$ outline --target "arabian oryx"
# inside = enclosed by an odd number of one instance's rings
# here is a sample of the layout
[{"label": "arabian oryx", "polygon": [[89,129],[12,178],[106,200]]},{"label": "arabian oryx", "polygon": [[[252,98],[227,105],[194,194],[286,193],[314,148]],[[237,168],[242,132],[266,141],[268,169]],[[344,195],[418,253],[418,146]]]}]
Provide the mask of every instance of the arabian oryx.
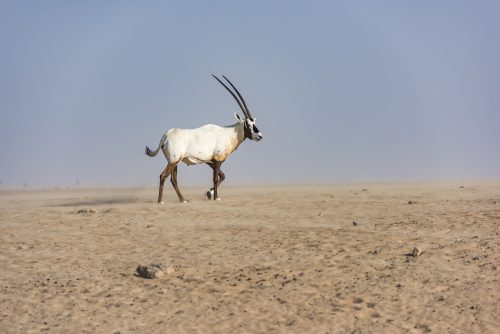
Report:
[{"label": "arabian oryx", "polygon": [[234,85],[224,75],[223,77],[235,91],[235,93],[223,82],[217,76],[211,75],[225,87],[237,102],[244,115],[244,120],[235,112],[237,122],[233,125],[223,127],[210,124],[194,129],[171,129],[163,135],[156,150],[152,151],[146,146],[146,154],[151,157],[156,156],[161,148],[168,162],[166,167],[160,176],[158,203],[163,204],[162,199],[164,183],[168,176],[171,175],[171,182],[181,202],[186,202],[178,188],[177,179],[177,164],[181,161],[188,165],[207,163],[213,170],[213,187],[206,194],[209,199],[220,200],[218,193],[218,187],[226,177],[220,168],[222,164],[235,149],[247,138],[256,141],[260,141],[262,136],[255,124],[256,119],[251,114],[249,109],[242,96]]}]

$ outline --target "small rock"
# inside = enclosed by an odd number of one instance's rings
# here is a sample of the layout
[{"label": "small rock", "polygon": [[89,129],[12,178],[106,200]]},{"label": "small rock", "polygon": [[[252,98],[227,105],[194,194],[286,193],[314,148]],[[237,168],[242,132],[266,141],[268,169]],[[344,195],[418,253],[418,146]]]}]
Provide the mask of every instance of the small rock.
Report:
[{"label": "small rock", "polygon": [[352,222],[353,226],[357,226],[359,224],[355,221]]},{"label": "small rock", "polygon": [[146,278],[148,279],[161,278],[164,274],[164,273],[160,268],[152,266],[143,266],[139,265],[136,269],[136,271],[140,277]]},{"label": "small rock", "polygon": [[323,216],[324,214],[325,213],[322,212],[318,213],[318,216]]},{"label": "small rock", "polygon": [[166,274],[170,274],[176,271],[174,269],[172,266],[166,266],[161,263],[150,263],[152,264],[146,266],[142,265],[139,265],[136,269],[137,274],[141,277],[149,279],[160,278],[164,276]]},{"label": "small rock", "polygon": [[411,254],[414,258],[415,257],[422,255],[423,251],[422,249],[418,247],[414,247],[414,248]]},{"label": "small rock", "polygon": [[94,214],[98,212],[94,209],[81,209],[76,213],[81,214]]},{"label": "small rock", "polygon": [[411,200],[409,200],[408,203],[410,205],[416,204],[418,202]]},{"label": "small rock", "polygon": [[355,297],[354,299],[353,297],[353,302],[354,304],[358,304],[363,303],[363,299],[359,297]]},{"label": "small rock", "polygon": [[464,187],[463,185],[458,187],[461,189],[465,188]]}]

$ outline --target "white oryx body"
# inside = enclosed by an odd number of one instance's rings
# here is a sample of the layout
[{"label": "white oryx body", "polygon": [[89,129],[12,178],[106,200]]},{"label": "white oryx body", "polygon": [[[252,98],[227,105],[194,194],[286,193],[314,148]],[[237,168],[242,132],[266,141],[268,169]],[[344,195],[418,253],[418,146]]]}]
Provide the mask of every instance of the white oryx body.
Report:
[{"label": "white oryx body", "polygon": [[215,161],[223,162],[245,139],[243,121],[240,121],[231,126],[222,127],[217,125],[210,124],[194,129],[172,129],[166,132],[160,141],[157,150],[152,152],[155,156],[161,148],[168,162],[177,162],[181,161],[188,165],[208,163]]},{"label": "white oryx body", "polygon": [[183,162],[188,165],[200,164],[207,163],[213,170],[213,177],[214,187],[207,192],[207,198],[212,199],[219,200],[217,189],[220,184],[225,178],[224,173],[220,170],[220,166],[235,149],[247,138],[258,142],[262,139],[262,135],[255,125],[256,119],[252,117],[248,108],[243,98],[234,85],[224,76],[223,77],[231,86],[235,91],[238,97],[218,78],[214,76],[231,94],[238,103],[245,117],[243,120],[236,112],[235,115],[237,121],[234,125],[222,127],[217,125],[210,124],[194,129],[179,129],[175,128],[168,131],[163,135],[156,150],[152,151],[146,146],[146,154],[151,157],[156,156],[161,149],[168,161],[168,165],[160,176],[160,184],[158,202],[162,203],[163,186],[167,177],[171,174],[171,180],[175,190],[181,202],[186,202],[183,197],[178,188],[177,181],[177,163]]}]

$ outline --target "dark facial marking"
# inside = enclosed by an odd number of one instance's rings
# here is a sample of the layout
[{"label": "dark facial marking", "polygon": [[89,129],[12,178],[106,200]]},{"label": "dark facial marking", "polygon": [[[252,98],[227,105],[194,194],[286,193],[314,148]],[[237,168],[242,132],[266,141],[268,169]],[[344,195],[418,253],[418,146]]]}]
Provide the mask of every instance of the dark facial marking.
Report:
[{"label": "dark facial marking", "polygon": [[249,126],[247,122],[245,122],[244,125],[244,132],[245,138],[252,139],[252,131]]}]

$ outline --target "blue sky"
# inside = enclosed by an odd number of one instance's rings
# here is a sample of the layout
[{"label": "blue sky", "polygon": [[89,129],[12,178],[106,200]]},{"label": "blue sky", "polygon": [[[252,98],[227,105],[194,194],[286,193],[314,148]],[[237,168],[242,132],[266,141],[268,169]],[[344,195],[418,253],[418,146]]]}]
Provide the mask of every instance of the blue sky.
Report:
[{"label": "blue sky", "polygon": [[[500,179],[500,39],[499,2],[495,1],[404,1],[257,1],[247,2],[225,1],[81,1],[13,1],[0,3],[0,179],[2,186],[17,187],[26,183],[34,186],[73,185],[78,181],[82,185],[155,185],[165,164],[163,156],[152,159],[143,155],[144,145],[156,146],[163,132],[173,127],[192,128],[208,123],[231,125],[238,107],[232,98],[209,74],[228,75],[244,95],[265,138],[259,143],[247,141],[223,164],[227,184],[481,180]],[[180,166],[179,185],[210,185],[211,168]]]}]

